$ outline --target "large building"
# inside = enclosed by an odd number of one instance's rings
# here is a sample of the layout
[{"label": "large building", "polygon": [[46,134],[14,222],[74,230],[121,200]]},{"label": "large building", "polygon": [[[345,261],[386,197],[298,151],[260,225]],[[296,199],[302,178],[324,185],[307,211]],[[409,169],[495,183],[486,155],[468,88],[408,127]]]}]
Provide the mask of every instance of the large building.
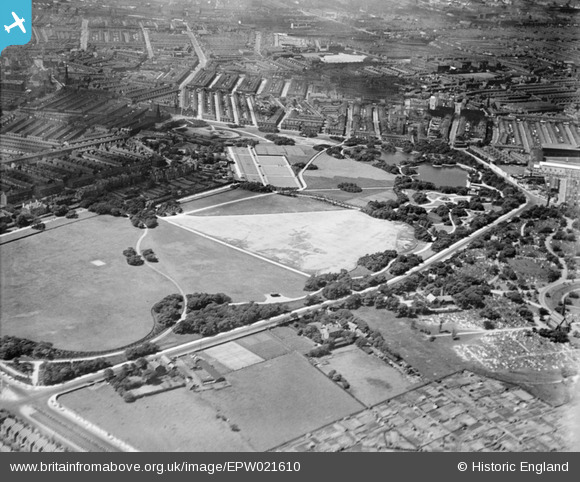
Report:
[{"label": "large building", "polygon": [[558,191],[558,195],[555,201],[556,204],[566,203],[570,205],[580,206],[580,150],[569,150],[568,156],[556,155],[552,156],[549,152],[545,152],[545,157],[534,165],[534,169],[540,174],[544,175],[550,186]]}]

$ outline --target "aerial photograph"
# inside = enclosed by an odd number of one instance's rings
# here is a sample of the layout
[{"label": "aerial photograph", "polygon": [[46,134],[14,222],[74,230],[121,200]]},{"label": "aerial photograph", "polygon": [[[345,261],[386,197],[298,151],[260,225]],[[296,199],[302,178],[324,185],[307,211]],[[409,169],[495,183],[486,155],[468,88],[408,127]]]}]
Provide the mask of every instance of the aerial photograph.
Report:
[{"label": "aerial photograph", "polygon": [[579,452],[580,441],[580,0],[32,0],[32,14],[13,6],[0,11],[0,83],[0,452]]}]

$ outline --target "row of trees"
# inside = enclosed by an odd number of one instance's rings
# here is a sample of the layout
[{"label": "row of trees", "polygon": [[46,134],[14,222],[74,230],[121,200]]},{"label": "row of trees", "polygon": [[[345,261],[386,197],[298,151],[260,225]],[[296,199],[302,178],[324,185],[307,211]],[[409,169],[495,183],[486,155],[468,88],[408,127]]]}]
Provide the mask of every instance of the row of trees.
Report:
[{"label": "row of trees", "polygon": [[152,310],[156,322],[165,327],[173,326],[179,319],[183,310],[183,297],[179,294],[172,294],[167,296],[153,306]]},{"label": "row of trees", "polygon": [[260,320],[270,318],[284,313],[289,310],[285,305],[275,304],[269,304],[261,305],[251,302],[252,303],[241,305],[235,305],[211,303],[198,310],[193,310],[189,312],[185,320],[174,327],[174,332],[180,334],[188,334],[197,333],[203,336],[212,336],[222,332],[229,331],[235,328],[248,325]]},{"label": "row of trees", "polygon": [[287,137],[274,134],[268,134],[264,137],[274,143],[274,144],[279,145],[288,145],[292,146],[296,144],[295,143],[294,139]]},{"label": "row of trees", "polygon": [[139,266],[144,264],[144,260],[142,259],[141,255],[138,254],[134,248],[130,247],[123,251],[123,254],[126,258],[127,263],[132,266]]},{"label": "row of trees", "polygon": [[378,272],[385,268],[393,259],[397,258],[398,254],[396,250],[385,250],[387,251],[378,252],[371,254],[365,255],[358,260],[357,264],[366,268],[373,272]]},{"label": "row of trees", "polygon": [[12,336],[3,336],[0,340],[0,359],[6,360],[10,360],[24,356],[35,358],[53,359],[61,355],[64,351],[53,348],[53,344],[48,342],[38,342],[23,338]]},{"label": "row of trees", "polygon": [[355,193],[362,192],[362,188],[355,183],[345,182],[337,184],[337,187],[342,190],[348,192]]},{"label": "row of trees", "polygon": [[231,186],[232,190],[237,188],[253,192],[258,192],[263,193],[272,192],[276,189],[270,185],[263,185],[262,183],[256,182],[247,181],[243,181],[238,183]]},{"label": "row of trees", "polygon": [[102,358],[82,361],[56,363],[48,362],[41,363],[39,378],[40,383],[44,385],[52,385],[65,382],[89,373],[92,373],[111,366],[110,362]]}]

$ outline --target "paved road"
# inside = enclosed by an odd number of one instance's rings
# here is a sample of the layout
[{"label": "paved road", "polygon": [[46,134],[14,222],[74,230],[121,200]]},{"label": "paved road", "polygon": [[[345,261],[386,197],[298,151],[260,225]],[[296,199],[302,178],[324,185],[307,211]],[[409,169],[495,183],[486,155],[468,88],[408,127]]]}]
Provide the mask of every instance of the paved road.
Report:
[{"label": "paved road", "polygon": [[186,24],[187,30],[187,34],[195,51],[199,61],[196,67],[186,78],[180,85],[179,88],[180,92],[179,97],[179,103],[180,107],[186,107],[186,86],[190,84],[193,79],[201,69],[205,68],[207,64],[207,58],[204,53],[200,45],[198,40],[191,29],[189,25],[190,24]]}]

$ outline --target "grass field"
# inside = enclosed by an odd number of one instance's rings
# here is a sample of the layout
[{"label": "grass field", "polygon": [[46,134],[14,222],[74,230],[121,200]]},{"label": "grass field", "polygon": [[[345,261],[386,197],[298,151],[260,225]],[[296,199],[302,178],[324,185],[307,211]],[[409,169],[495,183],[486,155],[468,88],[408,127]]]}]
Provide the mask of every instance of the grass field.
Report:
[{"label": "grass field", "polygon": [[381,187],[388,188],[392,188],[394,184],[394,181],[384,180],[376,180],[373,178],[350,176],[333,176],[329,174],[326,176],[310,176],[309,173],[318,171],[307,171],[304,176],[304,180],[307,186],[307,190],[328,189],[336,189],[339,183],[354,183],[363,188]]},{"label": "grass field", "polygon": [[142,451],[159,452],[220,452],[224,451],[241,452],[254,450],[246,440],[243,433],[231,431],[228,422],[216,418],[217,411],[198,394],[182,388],[140,399],[131,404],[127,403],[108,385],[102,385],[95,389],[87,388],[69,393],[59,398],[60,402],[80,415]]},{"label": "grass field", "polygon": [[307,353],[316,346],[314,342],[308,338],[303,336],[297,336],[296,331],[289,327],[281,326],[273,329],[270,333],[282,343],[286,347],[291,350],[297,351],[298,353],[305,354]]},{"label": "grass field", "polygon": [[[334,211],[344,209],[324,202],[302,197],[294,197],[272,194],[271,195],[254,198],[250,198],[240,202],[219,206],[194,213],[195,216],[212,216],[235,215],[267,214],[284,213],[293,213],[317,211]],[[220,202],[215,204],[222,204]]]},{"label": "grass field", "polygon": [[271,359],[288,353],[289,348],[283,345],[281,341],[280,341],[269,332],[263,332],[239,339],[236,343],[249,350],[258,356],[264,359]]},{"label": "grass field", "polygon": [[202,392],[199,396],[240,427],[242,436],[258,451],[268,450],[284,442],[357,411],[364,407],[316,369],[303,357],[294,352],[229,374],[226,379],[233,385],[225,389]]},{"label": "grass field", "polygon": [[240,189],[230,189],[230,190],[206,196],[202,198],[196,199],[182,203],[181,206],[184,212],[200,209],[231,201],[239,200],[254,197],[258,194],[256,193]]},{"label": "grass field", "polygon": [[397,198],[392,189],[373,189],[363,188],[363,192],[355,193],[347,192],[337,188],[330,190],[320,190],[310,189],[304,190],[305,194],[319,195],[340,201],[343,201],[358,207],[363,207],[367,205],[369,201],[378,201],[395,200]]},{"label": "grass field", "polygon": [[353,182],[357,184],[361,187],[392,187],[396,176],[368,164],[348,159],[337,159],[324,153],[315,160],[314,164],[318,166],[318,170],[307,170],[304,174],[304,179],[309,189],[336,188],[337,184],[343,182]]},{"label": "grass field", "polygon": [[118,347],[135,341],[148,333],[153,325],[150,309],[155,302],[176,290],[174,285],[145,266],[129,266],[122,253],[125,248],[135,245],[142,232],[136,229],[126,219],[98,216],[10,243],[0,248],[0,286],[2,335],[11,335],[52,342],[56,347],[73,350],[100,350]]},{"label": "grass field", "polygon": [[331,355],[323,358],[319,368],[325,373],[335,370],[345,378],[350,385],[349,392],[356,398],[367,406],[373,405],[405,391],[412,385],[401,373],[377,357],[366,354],[356,346],[352,345],[334,350]]},{"label": "grass field", "polygon": [[357,211],[349,210],[338,211],[250,215],[240,216],[173,216],[168,221],[182,227],[193,229],[231,244],[308,273],[315,273],[355,269],[358,258],[364,254],[393,249],[403,251],[416,245],[412,230],[408,225],[382,220],[377,220]]},{"label": "grass field", "polygon": [[[143,249],[152,248],[159,259],[158,268],[176,280],[186,293],[201,292],[225,292],[236,302],[249,301],[265,301],[265,295],[274,292],[292,298],[303,296],[305,277],[214,242],[166,222],[161,221],[159,226],[149,232],[142,245]],[[188,215],[181,219],[190,219]]]}]

